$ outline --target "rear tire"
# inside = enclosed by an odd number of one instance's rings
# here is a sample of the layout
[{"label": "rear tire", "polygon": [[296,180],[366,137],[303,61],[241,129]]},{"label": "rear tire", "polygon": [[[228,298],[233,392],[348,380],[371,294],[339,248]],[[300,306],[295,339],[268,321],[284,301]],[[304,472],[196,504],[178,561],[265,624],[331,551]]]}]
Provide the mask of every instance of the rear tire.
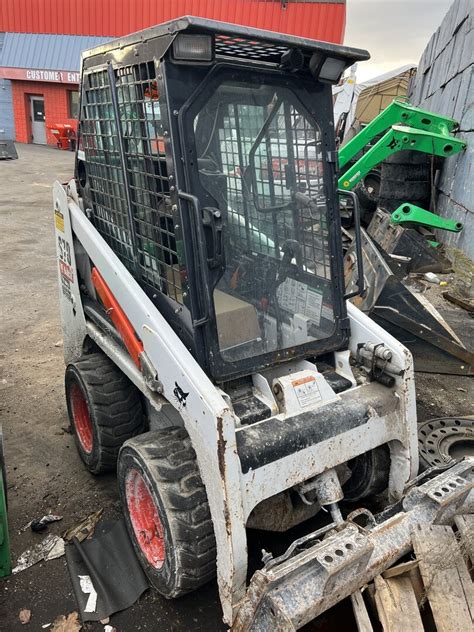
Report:
[{"label": "rear tire", "polygon": [[172,427],[161,431],[149,432],[128,441],[121,449],[118,464],[118,478],[123,510],[129,534],[135,550],[150,581],[160,594],[167,598],[174,598],[192,591],[214,578],[216,570],[216,547],[213,527],[206,493],[196,461],[196,456],[187,433],[182,427]]},{"label": "rear tire", "polygon": [[128,439],[144,431],[145,421],[139,391],[113,362],[104,354],[99,352],[83,356],[77,362],[67,365],[65,377],[67,408],[78,451],[87,468],[94,474],[115,470],[120,447]]}]

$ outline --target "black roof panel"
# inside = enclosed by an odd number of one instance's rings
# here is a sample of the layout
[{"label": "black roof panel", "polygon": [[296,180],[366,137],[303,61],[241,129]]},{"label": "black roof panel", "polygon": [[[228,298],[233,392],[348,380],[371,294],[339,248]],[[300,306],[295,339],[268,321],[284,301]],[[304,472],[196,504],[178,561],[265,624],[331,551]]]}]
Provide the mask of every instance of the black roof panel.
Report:
[{"label": "black roof panel", "polygon": [[273,63],[278,63],[282,53],[290,48],[298,48],[309,54],[316,51],[346,59],[349,65],[355,62],[370,59],[369,53],[365,50],[269,31],[223,22],[191,16],[184,16],[123,37],[118,38],[96,48],[87,50],[83,54],[83,58],[87,58],[151,40],[157,37],[175,35],[183,31],[205,33],[211,33],[215,35],[217,55],[238,57]]}]

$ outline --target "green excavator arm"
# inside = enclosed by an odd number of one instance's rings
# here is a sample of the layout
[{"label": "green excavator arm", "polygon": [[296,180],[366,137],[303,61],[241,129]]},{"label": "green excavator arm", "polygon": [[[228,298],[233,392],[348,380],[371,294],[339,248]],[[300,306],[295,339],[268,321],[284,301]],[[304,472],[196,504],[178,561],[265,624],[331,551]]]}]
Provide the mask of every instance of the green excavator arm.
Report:
[{"label": "green excavator arm", "polygon": [[463,228],[463,224],[454,220],[448,219],[437,215],[410,203],[404,203],[397,208],[391,215],[391,223],[403,226],[419,225],[435,229],[440,229],[452,232],[460,232]]},{"label": "green excavator arm", "polygon": [[388,106],[353,138],[338,151],[339,165],[341,169],[361,151],[373,139],[394,125],[401,125],[447,136],[457,128],[458,124],[455,120],[420,109],[407,102],[396,99]]},{"label": "green excavator arm", "polygon": [[396,125],[391,127],[380,140],[339,178],[338,188],[344,190],[352,190],[363,177],[372,169],[391,155],[401,150],[414,150],[433,155],[448,157],[465,149],[467,143],[449,135],[448,131],[440,132],[434,132]]}]

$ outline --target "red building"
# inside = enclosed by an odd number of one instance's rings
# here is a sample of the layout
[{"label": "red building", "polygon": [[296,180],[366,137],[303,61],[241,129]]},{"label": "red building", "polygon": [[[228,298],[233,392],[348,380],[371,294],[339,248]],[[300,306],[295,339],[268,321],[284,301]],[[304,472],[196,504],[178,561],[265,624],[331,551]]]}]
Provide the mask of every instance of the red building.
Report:
[{"label": "red building", "polygon": [[74,123],[77,117],[80,52],[111,38],[126,34],[187,14],[339,43],[343,40],[345,24],[345,0],[155,0],[21,0],[0,0],[0,138],[13,138],[20,142],[47,144],[56,144],[56,139],[48,129],[49,125],[56,123]]}]

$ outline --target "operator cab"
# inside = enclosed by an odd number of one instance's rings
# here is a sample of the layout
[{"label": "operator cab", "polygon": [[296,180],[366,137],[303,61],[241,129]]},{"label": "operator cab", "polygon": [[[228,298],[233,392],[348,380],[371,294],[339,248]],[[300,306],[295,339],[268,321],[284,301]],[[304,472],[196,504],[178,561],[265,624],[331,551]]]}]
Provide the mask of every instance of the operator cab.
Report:
[{"label": "operator cab", "polygon": [[346,347],[348,323],[345,307],[339,208],[336,186],[337,168],[331,84],[337,83],[346,67],[369,56],[365,51],[186,16],[95,49],[83,56],[77,177],[83,202],[94,225],[170,323],[208,374],[219,382],[246,375],[283,360],[315,356]]}]

